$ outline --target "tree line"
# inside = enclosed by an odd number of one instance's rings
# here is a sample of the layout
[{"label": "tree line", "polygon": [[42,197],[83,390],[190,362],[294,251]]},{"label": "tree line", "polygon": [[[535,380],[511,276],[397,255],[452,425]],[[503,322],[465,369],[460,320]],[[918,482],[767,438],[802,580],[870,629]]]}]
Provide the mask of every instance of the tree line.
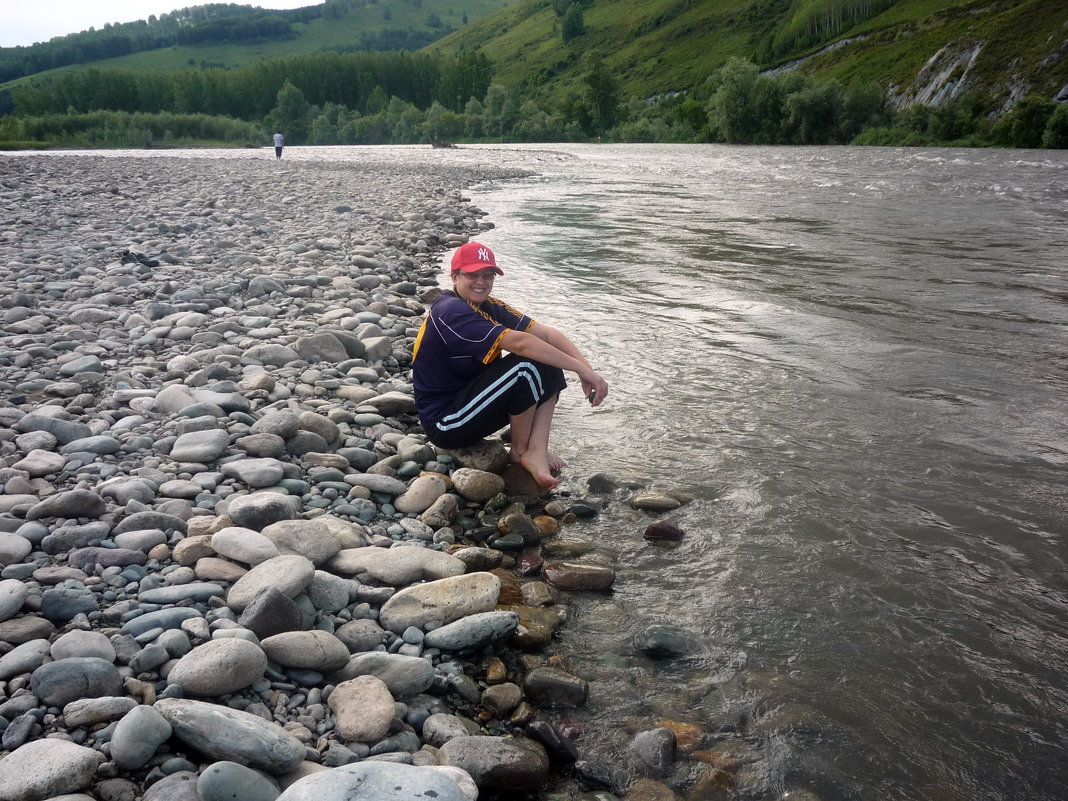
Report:
[{"label": "tree line", "polygon": [[[978,95],[965,94],[940,107],[917,105],[903,111],[893,110],[884,91],[874,83],[844,85],[794,71],[767,75],[750,62],[734,57],[692,90],[643,99],[625,99],[617,76],[598,51],[583,55],[581,82],[554,98],[493,82],[491,63],[480,53],[465,53],[456,58],[407,53],[326,53],[268,62],[240,69],[155,74],[97,70],[65,75],[45,85],[15,91],[16,115],[0,117],[0,139],[63,143],[74,127],[83,141],[94,121],[110,126],[98,141],[113,141],[118,130],[138,131],[130,136],[131,142],[147,132],[146,142],[155,142],[161,129],[180,139],[175,116],[149,126],[150,115],[206,116],[228,121],[220,127],[235,144],[261,144],[271,130],[282,130],[289,144],[333,145],[471,141],[518,141],[717,142],[776,145],[846,144],[1068,147],[1068,106],[1037,97],[1026,97],[1009,113],[995,118]],[[102,111],[127,117],[93,117]],[[65,117],[81,118],[87,128],[69,121]]]},{"label": "tree line", "polygon": [[234,69],[183,70],[170,73],[93,69],[65,73],[47,81],[13,88],[10,93],[16,115],[31,116],[58,113],[82,113],[97,110],[155,113],[159,112],[200,113],[262,121],[275,104],[279,90],[287,80],[302,90],[309,103],[321,106],[329,102],[362,111],[375,88],[425,109],[436,99],[448,108],[460,110],[469,97],[484,95],[491,79],[491,65],[482,53],[465,53],[455,58],[399,51],[391,52],[319,53],[269,61]]}]

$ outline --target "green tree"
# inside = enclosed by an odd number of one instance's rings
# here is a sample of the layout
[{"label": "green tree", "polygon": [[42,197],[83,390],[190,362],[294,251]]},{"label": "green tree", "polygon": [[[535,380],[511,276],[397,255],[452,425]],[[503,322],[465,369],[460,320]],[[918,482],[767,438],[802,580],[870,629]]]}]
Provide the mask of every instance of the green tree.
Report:
[{"label": "green tree", "polygon": [[304,93],[287,79],[277,93],[276,104],[270,113],[271,124],[275,129],[284,133],[288,142],[298,144],[307,141],[309,122],[310,105],[305,98]]},{"label": "green tree", "polygon": [[715,89],[710,98],[707,109],[710,129],[714,137],[733,143],[747,143],[753,141],[761,127],[754,91],[759,75],[758,69],[754,64],[737,57],[731,57],[716,73],[713,80]]},{"label": "green tree", "polygon": [[511,133],[512,128],[518,116],[518,107],[510,91],[501,84],[492,84],[489,88],[483,103],[484,109],[484,130],[487,135],[497,137],[504,137]]},{"label": "green tree", "polygon": [[1042,147],[1051,148],[1068,148],[1068,103],[1061,103],[1050,117],[1043,135]]},{"label": "green tree", "polygon": [[998,139],[1004,144],[1018,148],[1036,148],[1041,146],[1044,132],[1049,121],[1056,109],[1056,105],[1053,101],[1034,95],[1029,95],[1021,99],[1012,110],[998,124]]},{"label": "green tree", "polygon": [[825,144],[834,142],[839,128],[842,108],[842,93],[840,83],[833,81],[812,82],[800,90],[787,96],[785,102],[785,109],[788,115],[787,123],[790,129],[795,133],[797,141],[802,144]]},{"label": "green tree", "polygon": [[464,108],[463,121],[463,135],[469,138],[479,138],[483,136],[484,116],[484,108],[481,102],[475,97],[471,97],[467,102]]},{"label": "green tree", "polygon": [[385,110],[389,103],[389,97],[384,89],[381,85],[376,85],[367,98],[365,105],[365,113],[369,115],[373,115]]},{"label": "green tree", "polygon": [[567,43],[584,34],[585,30],[584,16],[581,8],[578,3],[574,3],[567,8],[563,16],[561,24],[561,36],[564,43]]},{"label": "green tree", "polygon": [[849,85],[843,94],[840,133],[842,141],[849,142],[859,133],[867,127],[887,124],[889,116],[885,91],[875,82],[855,83]]},{"label": "green tree", "polygon": [[586,68],[583,78],[585,89],[585,97],[589,104],[592,114],[590,134],[603,134],[615,125],[619,118],[621,99],[621,94],[618,80],[609,68],[598,51],[592,51],[586,56],[585,63]]}]

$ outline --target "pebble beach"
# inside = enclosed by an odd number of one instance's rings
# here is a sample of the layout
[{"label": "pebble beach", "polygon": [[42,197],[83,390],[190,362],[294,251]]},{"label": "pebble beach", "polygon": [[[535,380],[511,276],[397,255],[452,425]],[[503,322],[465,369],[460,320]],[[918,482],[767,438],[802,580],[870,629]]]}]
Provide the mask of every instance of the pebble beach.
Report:
[{"label": "pebble beach", "polygon": [[[496,439],[468,451],[444,454],[426,442],[415,415],[409,359],[422,314],[438,294],[442,255],[493,225],[465,194],[473,184],[523,175],[516,169],[439,164],[276,162],[272,155],[246,159],[65,155],[0,157],[0,739],[0,801],[257,801],[545,798],[554,776],[583,760],[566,732],[566,710],[584,703],[590,687],[550,645],[566,619],[566,593],[610,589],[613,567],[567,559],[567,525],[598,512],[616,487],[608,476],[593,476],[582,498],[544,496]],[[673,499],[652,497],[642,508],[670,510]]]}]

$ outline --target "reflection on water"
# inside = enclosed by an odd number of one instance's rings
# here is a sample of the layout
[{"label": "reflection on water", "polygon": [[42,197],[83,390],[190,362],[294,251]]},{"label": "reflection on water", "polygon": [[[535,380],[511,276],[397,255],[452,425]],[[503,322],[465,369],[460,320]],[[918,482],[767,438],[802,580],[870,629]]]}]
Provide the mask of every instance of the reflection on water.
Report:
[{"label": "reflection on water", "polygon": [[[791,788],[809,789],[824,799],[1061,799],[1065,780],[1068,637],[1064,551],[1068,449],[1065,416],[1068,157],[1048,153],[765,148],[571,147],[533,178],[472,193],[499,228],[483,236],[509,268],[497,291],[518,306],[576,335],[614,387],[610,402],[595,411],[565,398],[558,427],[572,491],[582,492],[582,478],[598,470],[688,492],[696,499],[673,515],[688,535],[674,551],[651,547],[640,534],[654,518],[618,502],[579,530],[615,558],[620,577],[610,598],[576,598],[560,644],[591,682],[593,701],[572,715],[587,722],[583,753],[606,764],[628,764],[628,721],[673,718],[702,726],[706,747],[744,755],[735,775],[739,797],[770,799]],[[633,639],[654,622],[682,626],[696,648],[687,658],[661,663],[637,654]]]}]

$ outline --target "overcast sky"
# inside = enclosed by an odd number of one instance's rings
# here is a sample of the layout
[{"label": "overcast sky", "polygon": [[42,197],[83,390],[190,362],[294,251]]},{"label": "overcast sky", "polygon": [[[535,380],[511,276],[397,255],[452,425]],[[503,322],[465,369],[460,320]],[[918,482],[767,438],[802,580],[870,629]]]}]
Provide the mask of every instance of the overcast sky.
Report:
[{"label": "overcast sky", "polygon": [[[93,27],[99,30],[106,23],[118,23],[135,21],[186,7],[205,4],[202,0],[176,2],[169,0],[0,0],[0,46],[30,45],[38,42],[47,41],[53,37],[79,32]],[[289,9],[320,4],[315,0],[251,0],[244,4],[273,9]]]}]

